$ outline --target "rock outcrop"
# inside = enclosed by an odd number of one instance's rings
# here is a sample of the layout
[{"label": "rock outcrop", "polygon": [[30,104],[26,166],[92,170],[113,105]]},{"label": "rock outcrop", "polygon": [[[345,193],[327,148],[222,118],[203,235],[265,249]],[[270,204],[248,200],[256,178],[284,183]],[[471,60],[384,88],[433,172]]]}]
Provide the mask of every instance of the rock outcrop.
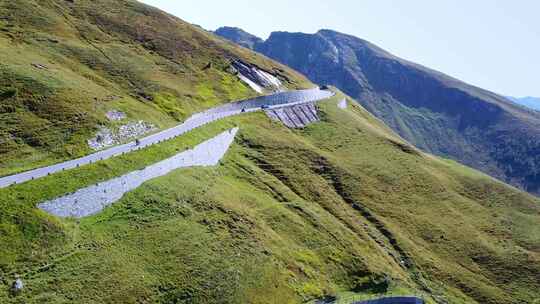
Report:
[{"label": "rock outcrop", "polygon": [[231,63],[232,71],[243,81],[247,84],[253,89],[259,93],[263,93],[265,90],[273,92],[279,92],[284,88],[282,82],[275,76],[267,72],[252,64],[247,63],[241,60],[235,60]]},{"label": "rock outcrop", "polygon": [[[94,138],[88,140],[88,145],[94,150],[98,150],[122,143],[132,139],[149,133],[158,129],[155,126],[149,123],[142,121],[138,121],[136,122],[131,122],[121,126],[116,130],[112,130],[105,127],[101,127]],[[109,118],[112,120],[118,120],[119,116],[115,116],[114,115],[115,119]]]},{"label": "rock outcrop", "polygon": [[24,286],[22,279],[18,278],[13,282],[12,287],[12,291],[15,293],[19,293],[23,290]]},{"label": "rock outcrop", "polygon": [[112,110],[108,112],[107,111],[106,116],[107,118],[112,121],[118,121],[122,120],[126,118],[126,114],[123,112],[116,110]]}]

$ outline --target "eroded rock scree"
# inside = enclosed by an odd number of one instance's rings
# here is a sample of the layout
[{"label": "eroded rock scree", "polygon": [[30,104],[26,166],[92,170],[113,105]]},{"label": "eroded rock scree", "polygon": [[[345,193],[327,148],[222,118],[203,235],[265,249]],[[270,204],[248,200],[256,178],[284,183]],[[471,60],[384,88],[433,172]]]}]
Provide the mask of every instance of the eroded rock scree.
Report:
[{"label": "eroded rock scree", "polygon": [[106,127],[102,126],[94,138],[88,140],[87,142],[90,148],[96,151],[116,145],[152,132],[157,130],[157,127],[150,123],[141,120],[136,122],[131,122],[121,126],[115,130],[112,130]]},{"label": "eroded rock scree", "polygon": [[110,111],[109,111],[105,114],[108,120],[109,119],[111,121],[120,121],[127,118],[127,115],[123,112],[116,110],[112,110]]},{"label": "eroded rock scree", "polygon": [[278,78],[271,74],[253,65],[247,63],[240,60],[235,60],[230,64],[233,70],[241,80],[250,86],[254,90],[259,93],[263,93],[265,89],[274,92],[278,92],[283,90],[283,84]]}]

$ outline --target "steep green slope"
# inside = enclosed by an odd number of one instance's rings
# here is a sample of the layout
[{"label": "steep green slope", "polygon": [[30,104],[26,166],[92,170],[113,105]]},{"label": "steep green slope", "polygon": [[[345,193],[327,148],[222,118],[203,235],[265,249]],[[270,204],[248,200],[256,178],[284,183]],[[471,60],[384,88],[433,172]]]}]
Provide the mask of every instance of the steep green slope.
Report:
[{"label": "steep green slope", "polygon": [[0,128],[0,175],[81,155],[90,152],[85,140],[92,137],[98,125],[114,125],[107,121],[104,114],[113,108],[125,111],[131,121],[145,120],[161,128],[170,126],[187,117],[190,113],[216,104],[252,96],[254,92],[240,81],[229,69],[231,59],[239,59],[256,65],[277,75],[290,88],[309,86],[303,76],[258,55],[225,42],[206,32],[158,10],[134,1],[88,0],[67,1],[59,0],[31,0],[9,1],[1,0],[0,5]]},{"label": "steep green slope", "polygon": [[[298,303],[328,295],[351,291],[365,295],[382,292],[401,294],[423,293],[434,303],[494,303],[527,303],[538,297],[540,265],[539,201],[533,197],[460,165],[421,153],[405,143],[358,105],[342,111],[336,107],[339,96],[320,105],[323,121],[302,130],[290,130],[258,113],[225,120],[193,132],[188,136],[125,156],[0,191],[0,243],[9,245],[0,248],[0,268],[4,284],[0,291],[0,301],[10,303],[26,302],[145,303]],[[201,141],[233,125],[238,125],[241,131],[236,143],[218,168],[180,170],[145,184],[99,215],[76,221],[53,218],[36,209],[35,205],[41,201],[146,165]],[[27,288],[18,295],[9,293],[9,285],[17,274],[23,278]]]},{"label": "steep green slope", "polygon": [[[365,40],[329,30],[322,30],[314,34],[274,32],[267,41],[254,44],[253,49],[299,71],[316,83],[334,85],[355,99],[409,142],[427,152],[451,158],[534,194],[540,194],[540,113],[517,106],[497,94],[475,87],[433,70],[397,57]],[[237,37],[228,32],[225,37],[233,40]]]}]

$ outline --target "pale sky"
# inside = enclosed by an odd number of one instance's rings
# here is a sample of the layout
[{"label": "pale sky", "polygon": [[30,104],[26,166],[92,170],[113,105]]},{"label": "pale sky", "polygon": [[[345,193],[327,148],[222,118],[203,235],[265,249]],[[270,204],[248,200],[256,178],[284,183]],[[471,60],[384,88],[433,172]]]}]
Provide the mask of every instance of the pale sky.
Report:
[{"label": "pale sky", "polygon": [[266,40],[271,31],[283,31],[313,33],[322,28],[335,30],[365,39],[400,57],[425,65],[475,85],[505,95],[518,96],[540,96],[540,1],[536,0],[334,0],[275,0],[269,1],[225,0],[142,0],[142,2],[158,7],[189,22],[198,24],[207,29],[214,30],[221,26],[237,26]]}]

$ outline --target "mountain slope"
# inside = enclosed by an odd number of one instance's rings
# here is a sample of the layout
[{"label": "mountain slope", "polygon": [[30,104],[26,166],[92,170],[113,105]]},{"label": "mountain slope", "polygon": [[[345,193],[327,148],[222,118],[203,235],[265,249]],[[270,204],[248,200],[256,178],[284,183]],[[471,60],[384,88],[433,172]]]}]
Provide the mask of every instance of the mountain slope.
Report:
[{"label": "mountain slope", "polygon": [[540,98],[532,97],[524,97],[520,98],[514,97],[508,97],[510,100],[518,104],[526,107],[531,109],[540,111]]},{"label": "mountain slope", "polygon": [[[424,294],[428,303],[528,303],[539,297],[540,201],[534,197],[466,167],[418,151],[351,99],[337,91],[337,96],[318,104],[321,121],[302,129],[288,129],[260,112],[231,117],[196,129],[180,137],[138,151],[0,190],[0,303],[302,303],[332,295],[367,297],[383,294]],[[0,44],[4,70],[19,77],[5,77],[11,92],[0,104],[12,110],[13,121],[1,120],[0,131],[9,133],[15,143],[22,146],[24,137],[11,130],[26,115],[31,123],[40,115],[62,134],[79,134],[81,140],[72,144],[82,149],[96,122],[80,119],[94,116],[99,124],[105,110],[119,107],[134,119],[146,119],[162,125],[173,124],[193,111],[254,93],[229,70],[231,55],[277,75],[288,87],[311,86],[302,76],[247,50],[241,50],[160,11],[132,1],[68,1],[30,1],[2,2],[2,16],[12,16]],[[99,214],[78,220],[54,217],[36,208],[37,204],[151,165],[185,150],[238,125],[238,138],[218,167],[182,169],[146,183]],[[26,159],[17,145],[10,161],[5,161],[4,173],[36,165],[37,151],[29,151]],[[66,35],[75,23],[82,29],[99,25],[99,34],[90,42],[100,49],[96,54],[78,31]],[[62,149],[71,142],[60,136],[60,144],[40,148],[46,161],[55,161],[53,146]],[[100,90],[124,96],[122,100],[92,99]],[[83,49],[81,58],[61,49],[73,44]],[[18,276],[25,284],[18,293],[10,287]],[[345,97],[349,103],[347,110],[337,106]],[[185,73],[171,73],[170,66],[185,69]],[[48,128],[36,134],[52,134]],[[101,51],[113,60],[105,60]],[[144,33],[154,33],[152,40]]]},{"label": "mountain slope", "polygon": [[[99,303],[107,302],[190,303],[298,303],[347,291],[366,296],[378,293],[423,294],[430,303],[527,303],[538,297],[540,264],[539,200],[461,165],[423,154],[404,142],[357,104],[344,111],[336,106],[342,95],[319,104],[322,121],[303,130],[290,130],[259,113],[227,119],[167,143],[101,163],[55,175],[0,191],[0,241],[7,245],[0,248],[0,268],[5,285],[0,290],[0,301],[8,303],[70,302]],[[100,214],[79,220],[53,218],[34,208],[37,203],[145,166],[204,140],[235,125],[240,127],[240,136],[219,167],[180,170],[145,184]],[[24,281],[27,287],[21,294],[11,294],[7,288],[17,273]]]},{"label": "mountain slope", "polygon": [[315,34],[274,32],[266,42],[255,44],[255,50],[281,62],[303,73],[316,83],[334,85],[358,101],[367,109],[381,119],[404,138],[424,150],[439,155],[451,158],[533,193],[540,194],[540,114],[515,106],[499,95],[471,86],[438,72],[399,58],[366,41],[347,35],[323,29]]},{"label": "mountain slope", "polygon": [[191,113],[219,103],[255,96],[254,92],[236,76],[230,62],[240,60],[277,76],[284,85],[292,88],[310,86],[304,77],[283,66],[230,43],[225,42],[202,30],[163,12],[135,1],[51,1],[0,1],[0,52],[2,59],[0,66],[0,175],[12,173],[11,167],[20,170],[89,153],[90,149],[86,143],[98,130],[100,126],[119,127],[106,119],[105,114],[112,109],[125,112],[129,121],[143,120],[162,129],[184,119]]}]

